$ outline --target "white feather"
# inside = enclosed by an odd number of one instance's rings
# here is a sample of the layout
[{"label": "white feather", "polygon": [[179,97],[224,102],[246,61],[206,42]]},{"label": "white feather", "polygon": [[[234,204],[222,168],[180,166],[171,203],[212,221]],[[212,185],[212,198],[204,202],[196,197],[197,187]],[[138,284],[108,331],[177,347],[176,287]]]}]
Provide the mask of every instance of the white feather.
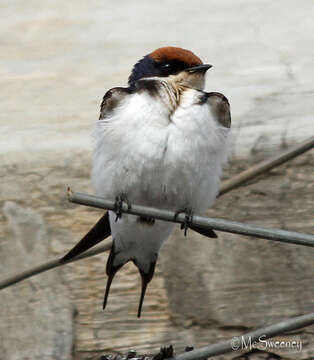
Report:
[{"label": "white feather", "polygon": [[[157,97],[153,97],[145,92],[130,94],[113,113],[111,117],[97,122],[94,134],[96,139],[92,175],[92,179],[97,195],[112,199],[121,194],[126,194],[131,203],[176,210],[188,207],[201,214],[214,202],[217,194],[223,165],[227,158],[229,130],[218,123],[213,115],[209,104],[198,105],[200,92],[191,88],[183,93],[179,107],[172,113]],[[163,242],[168,238],[174,226],[173,224],[156,221],[154,226],[138,223],[135,216],[125,215],[117,222],[113,221],[116,215],[111,212],[110,216],[112,233],[117,251],[122,251],[116,259],[116,263],[135,258],[144,268],[148,267],[153,253],[158,253]]]}]

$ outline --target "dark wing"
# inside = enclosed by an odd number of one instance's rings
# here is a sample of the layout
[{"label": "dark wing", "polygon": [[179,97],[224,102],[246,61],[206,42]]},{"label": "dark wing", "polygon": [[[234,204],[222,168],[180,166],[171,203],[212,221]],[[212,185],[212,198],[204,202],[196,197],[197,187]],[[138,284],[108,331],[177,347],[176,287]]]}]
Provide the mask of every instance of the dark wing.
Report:
[{"label": "dark wing", "polygon": [[[71,259],[79,255],[111,235],[111,232],[108,211],[94,226],[80,241],[77,245],[64,256],[61,260],[61,262],[69,261]],[[126,95],[130,94],[130,90],[128,88],[116,87],[118,88],[113,88],[108,91],[103,98],[101,105],[100,119],[104,119],[110,114]]]},{"label": "dark wing", "polygon": [[[231,121],[230,106],[227,98],[223,94],[216,92],[211,92],[209,93],[203,93],[200,100],[200,104],[204,104],[204,103],[208,102],[215,117],[218,123],[222,126],[227,128],[231,128]],[[211,238],[216,238],[218,237],[214,230],[200,227],[195,225],[189,225],[189,228],[202,235]]]},{"label": "dark wing", "polygon": [[110,89],[104,96],[101,104],[100,111],[100,115],[99,119],[101,120],[106,118],[120,103],[125,97],[131,93],[131,90],[128,88],[118,87],[117,87]]},{"label": "dark wing", "polygon": [[100,219],[86,235],[59,261],[64,262],[68,261],[86,251],[103,240],[111,235],[111,231],[109,219],[109,214],[107,211],[104,216]]},{"label": "dark wing", "polygon": [[227,128],[231,128],[231,121],[230,106],[228,100],[223,94],[216,92],[209,92],[211,93],[206,93],[207,100],[210,105],[214,115],[219,124]]}]

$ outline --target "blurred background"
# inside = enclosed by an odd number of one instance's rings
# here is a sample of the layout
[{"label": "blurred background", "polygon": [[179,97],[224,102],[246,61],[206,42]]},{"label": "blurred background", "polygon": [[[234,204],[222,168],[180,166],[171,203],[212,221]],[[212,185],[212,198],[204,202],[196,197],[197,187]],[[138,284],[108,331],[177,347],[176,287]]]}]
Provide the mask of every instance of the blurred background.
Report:
[{"label": "blurred background", "polygon": [[[69,184],[74,190],[91,193],[90,175],[92,147],[91,132],[98,115],[101,98],[110,87],[126,85],[132,66],[143,56],[159,47],[169,45],[190,49],[205,62],[215,65],[208,73],[206,90],[223,92],[231,102],[233,135],[232,156],[224,174],[227,178],[272,155],[313,135],[314,131],[314,78],[313,63],[314,3],[310,0],[247,1],[143,1],[61,1],[18,0],[1,3],[1,46],[0,69],[1,79],[0,184],[1,215],[0,220],[0,270],[3,278],[66,253],[99,218],[102,211],[68,204],[65,190]],[[124,352],[131,348],[148,354],[171,342],[179,353],[188,345],[203,346],[238,334],[242,331],[308,312],[314,309],[313,270],[313,252],[306,248],[220,233],[218,239],[208,240],[190,232],[186,238],[178,230],[161,252],[156,276],[149,287],[141,320],[136,319],[140,279],[133,265],[129,264],[116,277],[106,312],[101,311],[105,282],[106,253],[40,275],[0,292],[0,359],[98,359],[103,352]],[[250,183],[219,198],[209,215],[244,222],[310,233],[314,233],[313,212],[314,159],[313,150]],[[313,328],[299,334],[304,344],[303,353],[276,353],[283,359],[312,359],[314,355]],[[216,359],[234,359],[237,354],[228,354]],[[272,355],[259,353],[259,360]]]}]

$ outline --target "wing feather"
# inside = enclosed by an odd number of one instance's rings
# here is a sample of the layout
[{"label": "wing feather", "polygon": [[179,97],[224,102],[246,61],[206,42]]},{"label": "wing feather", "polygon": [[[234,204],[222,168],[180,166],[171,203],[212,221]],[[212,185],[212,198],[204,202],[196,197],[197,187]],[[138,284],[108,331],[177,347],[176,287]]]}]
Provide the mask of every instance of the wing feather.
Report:
[{"label": "wing feather", "polygon": [[125,97],[131,93],[130,88],[116,87],[107,91],[103,98],[100,108],[100,115],[99,119],[101,120],[105,119],[117,108],[120,103]]},{"label": "wing feather", "polygon": [[215,117],[219,124],[227,128],[231,128],[231,118],[230,107],[228,99],[222,94],[217,92],[208,92],[210,93],[206,93],[207,100],[211,107],[213,113]]}]

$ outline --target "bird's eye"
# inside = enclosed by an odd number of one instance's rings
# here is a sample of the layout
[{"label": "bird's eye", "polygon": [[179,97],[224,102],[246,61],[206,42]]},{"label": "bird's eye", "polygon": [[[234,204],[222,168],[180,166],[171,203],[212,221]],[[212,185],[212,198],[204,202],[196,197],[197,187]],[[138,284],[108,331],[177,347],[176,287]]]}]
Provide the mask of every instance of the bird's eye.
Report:
[{"label": "bird's eye", "polygon": [[168,71],[172,69],[172,65],[169,63],[164,63],[166,64],[162,64],[161,67],[162,69]]}]

